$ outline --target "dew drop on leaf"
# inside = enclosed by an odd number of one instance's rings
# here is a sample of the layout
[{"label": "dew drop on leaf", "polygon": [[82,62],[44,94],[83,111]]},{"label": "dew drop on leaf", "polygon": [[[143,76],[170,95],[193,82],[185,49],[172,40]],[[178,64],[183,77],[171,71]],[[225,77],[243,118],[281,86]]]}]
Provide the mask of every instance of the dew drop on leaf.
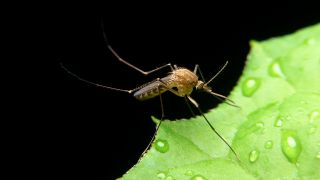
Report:
[{"label": "dew drop on leaf", "polygon": [[284,117],[286,118],[285,119],[289,121],[292,120],[292,116],[288,115]]},{"label": "dew drop on leaf", "polygon": [[192,176],[193,175],[193,171],[191,170],[187,170],[185,173],[186,176]]},{"label": "dew drop on leaf", "polygon": [[276,127],[281,127],[283,125],[283,121],[282,117],[278,117],[275,122],[274,125]]},{"label": "dew drop on leaf", "polygon": [[260,80],[257,78],[249,78],[245,80],[241,86],[242,88],[242,94],[245,96],[249,97],[253,95],[259,87],[260,85]]},{"label": "dew drop on leaf", "polygon": [[314,134],[316,130],[316,127],[311,127],[308,132],[310,134]]},{"label": "dew drop on leaf", "polygon": [[165,140],[163,140],[159,139],[155,141],[155,149],[158,151],[162,153],[166,153],[169,149],[169,145],[167,141]]},{"label": "dew drop on leaf", "polygon": [[249,161],[253,163],[253,162],[257,161],[258,157],[259,159],[259,154],[260,154],[258,150],[254,150],[250,152],[249,157]]},{"label": "dew drop on leaf", "polygon": [[160,172],[157,174],[157,178],[163,180],[166,178],[166,174],[164,172]]},{"label": "dew drop on leaf", "polygon": [[295,131],[291,130],[283,130],[281,136],[281,143],[282,151],[288,160],[292,163],[296,163],[299,156],[301,152],[302,148],[299,138],[297,136]]},{"label": "dew drop on leaf", "polygon": [[312,46],[310,45],[315,45],[317,43],[316,39],[312,38],[309,38],[305,40],[305,44],[309,45]]},{"label": "dew drop on leaf", "polygon": [[273,147],[273,143],[270,139],[269,141],[266,141],[264,147],[267,149],[271,149]]},{"label": "dew drop on leaf", "polygon": [[196,175],[192,177],[191,180],[206,180],[208,179],[201,175]]},{"label": "dew drop on leaf", "polygon": [[169,176],[166,177],[165,180],[174,180],[174,178],[173,177],[169,175]]},{"label": "dew drop on leaf", "polygon": [[260,128],[264,127],[264,123],[262,122],[258,122],[257,124],[256,122],[256,127],[260,127]]},{"label": "dew drop on leaf", "polygon": [[309,121],[311,124],[315,122],[314,121],[319,118],[320,118],[320,112],[317,110],[313,111],[312,111],[309,116]]},{"label": "dew drop on leaf", "polygon": [[274,77],[278,77],[285,78],[285,76],[282,71],[279,61],[275,60],[277,61],[272,62],[269,67],[268,70],[270,76]]}]

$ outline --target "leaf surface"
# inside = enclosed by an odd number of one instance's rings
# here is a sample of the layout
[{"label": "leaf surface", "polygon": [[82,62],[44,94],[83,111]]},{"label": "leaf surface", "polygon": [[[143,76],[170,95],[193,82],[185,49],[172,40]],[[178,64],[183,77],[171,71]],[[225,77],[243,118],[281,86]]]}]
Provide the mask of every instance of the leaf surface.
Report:
[{"label": "leaf surface", "polygon": [[212,131],[201,116],[177,121],[163,121],[151,148],[138,163],[127,172],[121,179],[164,179],[168,180],[172,179],[187,180],[224,179],[320,179],[320,173],[320,32],[320,24],[300,30],[290,35],[274,38],[260,42],[250,41],[251,48],[243,73],[236,86],[228,97],[236,102],[241,108],[236,108],[222,103],[216,108],[205,114],[216,129],[232,146],[240,157],[241,162],[237,161],[234,155],[227,146]]}]

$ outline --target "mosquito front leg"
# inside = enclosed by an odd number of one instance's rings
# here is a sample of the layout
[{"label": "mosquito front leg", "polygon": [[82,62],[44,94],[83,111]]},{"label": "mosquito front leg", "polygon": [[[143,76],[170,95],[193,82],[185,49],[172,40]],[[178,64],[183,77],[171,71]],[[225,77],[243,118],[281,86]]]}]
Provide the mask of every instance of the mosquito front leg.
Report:
[{"label": "mosquito front leg", "polygon": [[210,127],[219,138],[226,144],[236,157],[241,163],[241,161],[239,157],[235,151],[227,141],[217,132],[213,126],[206,117],[201,110],[198,103],[192,98],[189,96],[186,97],[190,100],[190,101],[198,110],[205,120]]},{"label": "mosquito front leg", "polygon": [[196,63],[194,70],[194,74],[197,74],[197,71],[199,71],[200,76],[203,82],[205,82],[205,79],[203,75],[199,65],[197,64]]},{"label": "mosquito front leg", "polygon": [[147,75],[154,72],[169,66],[173,72],[173,68],[171,64],[169,63],[162,66],[149,71],[144,71],[131,64],[120,57],[116,52],[111,46],[111,45],[108,44],[107,46],[108,48],[117,59],[121,62],[136,70],[145,75]]},{"label": "mosquito front leg", "polygon": [[121,62],[136,70],[145,75],[147,75],[154,72],[169,66],[173,72],[173,70],[174,70],[171,64],[169,63],[162,66],[149,71],[144,71],[128,62],[120,57],[120,55],[118,55],[118,54],[112,47],[109,43],[109,42],[105,33],[103,22],[101,22],[101,24],[103,36],[108,48],[115,57]]},{"label": "mosquito front leg", "polygon": [[194,111],[193,111],[191,106],[190,105],[188,98],[185,96],[184,98],[187,105],[192,115],[192,117],[195,117],[195,115]]}]

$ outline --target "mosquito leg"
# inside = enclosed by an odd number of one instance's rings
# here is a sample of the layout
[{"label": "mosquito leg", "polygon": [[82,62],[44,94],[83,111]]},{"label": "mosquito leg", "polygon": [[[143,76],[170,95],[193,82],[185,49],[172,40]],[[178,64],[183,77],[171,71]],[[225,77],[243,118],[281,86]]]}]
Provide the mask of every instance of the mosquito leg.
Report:
[{"label": "mosquito leg", "polygon": [[[161,111],[162,115],[161,113],[161,118],[159,123],[156,127],[156,130],[152,138],[147,147],[143,152],[140,157],[139,160],[140,161],[143,156],[149,148],[153,142],[158,131],[160,127],[163,120],[164,115],[164,111],[162,97],[160,93],[159,86],[157,87],[160,99]],[[180,94],[176,91],[168,87],[166,83],[159,78],[158,78],[155,80],[159,82],[166,88],[171,92],[177,95],[178,95]]]},{"label": "mosquito leg", "polygon": [[188,97],[184,97],[184,98],[189,109],[192,115],[192,117],[195,117],[195,113],[193,112],[192,107],[191,107],[189,102],[187,98]]},{"label": "mosquito leg", "polygon": [[197,64],[196,63],[194,70],[194,74],[197,74],[197,71],[199,71],[200,76],[203,82],[206,82],[201,70],[199,65]]},{"label": "mosquito leg", "polygon": [[198,110],[200,113],[204,118],[207,123],[210,127],[215,133],[229,148],[240,162],[241,162],[241,161],[234,149],[229,144],[215,129],[212,125],[208,120],[201,110],[198,103],[193,99],[189,96],[186,97],[190,100],[190,101]]},{"label": "mosquito leg", "polygon": [[204,91],[207,92],[213,95],[214,97],[227,104],[238,108],[242,108],[240,106],[236,105],[236,103],[227,97],[220,94],[214,92],[210,90],[208,91]]},{"label": "mosquito leg", "polygon": [[164,111],[162,97],[160,93],[159,87],[158,85],[158,89],[157,87],[158,91],[160,100],[161,110],[161,118],[159,124],[157,124],[155,132],[152,137],[152,138],[149,143],[148,145],[143,152],[140,157],[139,160],[140,161],[143,156],[149,148],[153,142],[158,131],[160,127],[164,117]]},{"label": "mosquito leg", "polygon": [[130,94],[136,90],[137,89],[128,90],[116,88],[111,87],[107,86],[92,82],[88,80],[82,78],[68,70],[61,62],[60,64],[61,68],[71,75],[73,76],[79,80],[88,84],[89,84],[100,87],[108,89],[113,90],[124,92],[126,92]]},{"label": "mosquito leg", "polygon": [[172,71],[173,69],[173,68],[171,64],[169,63],[162,66],[149,71],[144,71],[131,64],[120,57],[116,52],[111,46],[112,45],[107,45],[108,48],[117,59],[121,62],[136,70],[145,75],[147,75],[151,73],[155,72],[162,69],[166,67],[170,67],[171,69]]},{"label": "mosquito leg", "polygon": [[162,66],[149,71],[144,71],[128,62],[120,57],[117,52],[113,49],[109,42],[105,33],[104,27],[102,22],[101,21],[101,25],[103,33],[104,39],[106,43],[108,48],[111,52],[119,61],[136,70],[145,75],[147,75],[156,71],[157,71],[166,67],[170,67],[172,71],[174,70],[171,64],[169,63]]}]

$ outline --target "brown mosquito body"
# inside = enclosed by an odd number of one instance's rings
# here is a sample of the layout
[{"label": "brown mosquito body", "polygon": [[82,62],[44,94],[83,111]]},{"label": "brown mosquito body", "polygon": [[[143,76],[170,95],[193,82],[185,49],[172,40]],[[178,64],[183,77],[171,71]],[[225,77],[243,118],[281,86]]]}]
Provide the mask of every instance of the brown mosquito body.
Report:
[{"label": "brown mosquito body", "polygon": [[[105,36],[107,47],[118,60],[145,75],[155,72],[166,67],[171,67],[171,72],[167,76],[162,78],[158,78],[150,82],[131,90],[120,89],[112,87],[102,85],[89,81],[85,79],[81,78],[67,69],[61,64],[62,68],[67,72],[78,79],[85,82],[96,86],[101,87],[112,90],[126,92],[133,95],[136,99],[142,101],[150,99],[159,96],[160,98],[161,109],[162,113],[161,120],[157,126],[156,131],[146,150],[147,150],[154,139],[156,133],[161,124],[162,120],[164,116],[163,106],[161,94],[168,91],[180,97],[184,97],[185,98],[190,109],[193,115],[192,110],[188,103],[188,101],[192,103],[198,110],[201,115],[205,120],[210,127],[219,138],[229,147],[232,152],[237,158],[239,161],[239,158],[237,154],[225,139],[217,132],[213,126],[208,120],[199,107],[199,105],[190,95],[194,89],[208,93],[221,100],[223,99],[228,104],[233,106],[238,107],[233,101],[224,96],[214,92],[211,89],[208,85],[226,66],[228,62],[225,63],[225,64],[209,81],[205,82],[204,78],[198,65],[195,66],[194,71],[191,71],[188,69],[174,65],[173,66],[169,63],[157,68],[150,71],[144,71],[129,63],[120,57],[109,44]],[[198,72],[202,80],[199,80],[199,76],[196,76]]]},{"label": "brown mosquito body", "polygon": [[[193,89],[197,84],[198,82],[198,78],[194,73],[187,69],[183,68],[173,70],[168,76],[157,80],[151,83],[140,89],[134,93],[134,97],[139,100],[145,100],[156,97],[163,93],[167,91],[170,91],[176,95],[181,97],[185,97],[186,95],[190,95]],[[173,89],[175,88],[176,90]]]}]

